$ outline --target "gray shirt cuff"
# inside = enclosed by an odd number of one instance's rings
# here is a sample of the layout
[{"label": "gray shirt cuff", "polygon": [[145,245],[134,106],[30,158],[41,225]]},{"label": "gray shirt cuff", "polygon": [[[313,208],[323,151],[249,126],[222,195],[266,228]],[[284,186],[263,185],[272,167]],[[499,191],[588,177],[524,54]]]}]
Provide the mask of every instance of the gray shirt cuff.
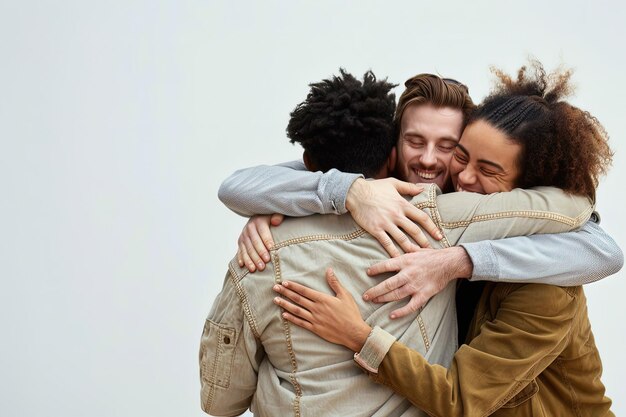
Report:
[{"label": "gray shirt cuff", "polygon": [[490,242],[491,241],[481,241],[479,242],[465,243],[461,245],[466,251],[468,255],[471,259],[473,264],[473,272],[470,281],[476,281],[483,280],[494,281],[498,279],[500,275],[499,265],[497,257]]},{"label": "gray shirt cuff", "polygon": [[320,185],[319,195],[328,197],[327,203],[331,206],[327,208],[327,212],[333,212],[336,214],[343,214],[347,213],[346,204],[346,198],[349,190],[353,183],[359,178],[364,178],[364,176],[360,174],[344,173],[335,169],[331,169],[326,174],[327,181]]}]

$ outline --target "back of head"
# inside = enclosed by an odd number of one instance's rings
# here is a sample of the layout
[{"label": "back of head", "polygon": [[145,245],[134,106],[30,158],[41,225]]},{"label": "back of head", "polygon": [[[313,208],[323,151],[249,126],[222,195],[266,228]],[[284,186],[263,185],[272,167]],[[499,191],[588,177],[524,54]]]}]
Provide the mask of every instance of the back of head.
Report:
[{"label": "back of head", "polygon": [[528,67],[524,66],[519,69],[515,80],[498,69],[491,69],[497,75],[497,84],[494,90],[477,108],[470,118],[469,123],[479,120],[486,121],[507,135],[512,141],[521,145],[523,150],[520,157],[519,166],[521,174],[516,186],[523,188],[543,185],[559,187],[568,192],[593,198],[600,176],[606,172],[612,160],[612,153],[608,145],[608,136],[602,126],[595,117],[563,100],[573,91],[570,83],[571,71],[558,70],[548,75],[541,63],[535,60]]},{"label": "back of head", "polygon": [[309,158],[318,170],[325,171],[335,168],[345,172],[361,173],[367,176],[374,176],[384,166],[395,143],[393,132],[393,116],[395,108],[395,95],[389,92],[395,85],[383,80],[377,80],[375,75],[370,71],[364,74],[362,82],[341,68],[340,75],[310,85],[311,89],[305,101],[299,104],[292,113],[286,130],[291,143],[299,142],[307,153]]},{"label": "back of head", "polygon": [[466,122],[475,107],[469,94],[468,87],[456,80],[446,78],[442,78],[433,74],[420,74],[408,79],[405,83],[405,89],[400,97],[394,118],[395,126],[398,132],[402,116],[407,107],[413,104],[430,104],[436,107],[448,107],[461,110],[464,117],[464,122]]}]

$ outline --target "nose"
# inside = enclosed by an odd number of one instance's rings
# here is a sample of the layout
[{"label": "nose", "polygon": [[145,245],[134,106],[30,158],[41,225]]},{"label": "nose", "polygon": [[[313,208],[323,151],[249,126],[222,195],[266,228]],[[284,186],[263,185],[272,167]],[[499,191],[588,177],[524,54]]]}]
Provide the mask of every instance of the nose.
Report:
[{"label": "nose", "polygon": [[458,179],[462,186],[465,185],[467,186],[472,185],[476,182],[476,174],[474,170],[471,166],[472,165],[468,164],[464,168],[458,175]]},{"label": "nose", "polygon": [[437,162],[436,153],[435,147],[430,144],[429,144],[424,151],[420,156],[420,163],[425,167],[433,167],[435,166]]}]

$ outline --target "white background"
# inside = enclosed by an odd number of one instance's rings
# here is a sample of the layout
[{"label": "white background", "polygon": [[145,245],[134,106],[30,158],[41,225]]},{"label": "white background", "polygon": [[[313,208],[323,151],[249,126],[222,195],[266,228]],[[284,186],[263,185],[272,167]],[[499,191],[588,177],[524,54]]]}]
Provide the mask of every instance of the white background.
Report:
[{"label": "white background", "polygon": [[[215,195],[221,181],[238,167],[296,159],[301,151],[288,143],[284,133],[290,110],[307,96],[307,84],[338,72],[339,65],[358,75],[369,69],[398,83],[420,72],[435,72],[465,81],[477,102],[490,88],[489,64],[513,71],[532,53],[551,69],[562,62],[576,69],[575,80],[579,86],[574,102],[596,115],[609,131],[616,154],[613,169],[600,187],[598,202],[604,227],[623,248],[626,241],[623,188],[626,81],[624,75],[625,6],[623,2],[547,1],[398,2],[352,1],[109,1],[0,1],[0,331],[0,416],[200,416],[197,347],[205,316],[221,286],[227,262],[234,255],[236,238],[244,220],[221,206]],[[624,272],[586,288],[591,319],[605,369],[603,378],[617,415],[626,414],[624,311]]]}]

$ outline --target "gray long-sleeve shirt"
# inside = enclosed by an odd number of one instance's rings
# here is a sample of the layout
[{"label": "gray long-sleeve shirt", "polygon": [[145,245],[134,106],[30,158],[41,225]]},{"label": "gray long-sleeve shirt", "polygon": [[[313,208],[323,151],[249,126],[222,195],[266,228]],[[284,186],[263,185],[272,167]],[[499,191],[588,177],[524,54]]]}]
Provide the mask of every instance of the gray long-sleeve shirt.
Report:
[{"label": "gray long-sleeve shirt", "polygon": [[[578,231],[568,233],[519,237],[463,244],[474,265],[472,280],[480,280],[510,282],[531,282],[567,286],[574,286],[594,282],[619,271],[623,264],[623,253],[613,239],[609,236],[594,221],[589,221]],[[346,173],[333,169],[325,173],[307,171],[303,161],[293,161],[273,166],[264,165],[238,170],[225,180],[220,187],[218,197],[229,209],[244,216],[279,213],[296,217],[318,213],[325,214],[346,214],[345,202],[348,191],[354,181],[363,175]]]}]

